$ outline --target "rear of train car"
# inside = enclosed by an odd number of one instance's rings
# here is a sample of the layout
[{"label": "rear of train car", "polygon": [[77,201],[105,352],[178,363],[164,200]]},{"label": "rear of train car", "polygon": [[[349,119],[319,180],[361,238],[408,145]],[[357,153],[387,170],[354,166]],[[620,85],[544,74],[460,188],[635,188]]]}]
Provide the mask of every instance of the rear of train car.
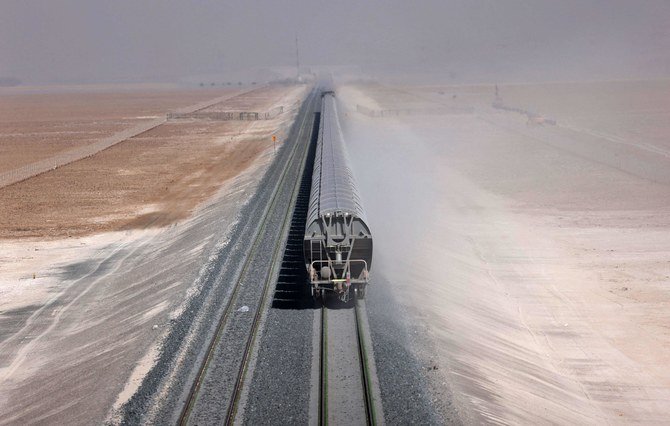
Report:
[{"label": "rear of train car", "polygon": [[336,99],[333,91],[322,92],[321,117],[313,171],[312,182],[303,249],[312,293],[313,297],[325,297],[327,293],[335,293],[343,301],[349,300],[352,288],[356,298],[364,297],[371,267],[373,242],[372,237],[354,178],[350,167],[342,132],[338,119]]}]

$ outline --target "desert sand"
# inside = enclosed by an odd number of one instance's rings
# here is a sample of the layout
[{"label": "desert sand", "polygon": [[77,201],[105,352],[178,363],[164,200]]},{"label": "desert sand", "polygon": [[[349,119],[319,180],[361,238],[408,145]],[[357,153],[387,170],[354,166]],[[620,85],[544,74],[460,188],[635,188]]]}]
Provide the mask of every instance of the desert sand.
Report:
[{"label": "desert sand", "polygon": [[[664,423],[670,416],[670,309],[670,185],[670,160],[658,151],[667,149],[668,82],[660,81],[499,87],[503,100],[527,108],[533,107],[557,120],[557,126],[530,126],[521,114],[492,109],[493,86],[421,87],[348,86],[340,89],[340,101],[348,111],[344,120],[350,152],[376,242],[375,271],[391,283],[389,288],[373,288],[369,291],[391,291],[412,314],[406,321],[419,323],[425,347],[415,349],[428,365],[438,365],[434,386],[451,386],[466,423],[532,424],[553,423],[569,424]],[[356,104],[383,109],[405,103],[409,96],[415,105],[456,104],[473,107],[472,114],[372,118],[356,112]],[[648,119],[620,121],[628,116]]]},{"label": "desert sand", "polygon": [[[271,134],[295,109],[295,99],[301,97],[304,87],[262,87],[212,106],[238,111],[241,107],[263,110],[275,105],[284,106],[287,111],[274,119],[254,121],[172,120],[111,147],[95,155],[27,180],[0,189],[0,238],[54,238],[83,235],[110,230],[164,226],[186,218],[197,205],[213,195],[223,181],[235,176],[245,169],[266,149],[272,146]],[[143,98],[123,99],[137,109],[151,101]],[[31,153],[20,145],[13,150],[27,156]],[[104,115],[106,103],[101,100],[98,115]],[[181,101],[186,103],[194,101],[187,96]],[[122,112],[121,106],[115,105],[113,111]],[[281,132],[277,134],[280,142],[286,134]],[[62,136],[56,140],[58,146],[63,144]],[[91,94],[78,96],[88,99]],[[140,99],[139,106],[131,103]]]},{"label": "desert sand", "polygon": [[[504,103],[557,120],[555,126],[529,124],[525,114],[492,108],[493,86],[415,86],[355,85],[338,90],[350,154],[375,239],[375,276],[383,277],[390,287],[372,287],[369,291],[390,291],[409,313],[407,321],[423,331],[413,351],[433,369],[433,391],[449,386],[465,423],[534,424],[664,423],[670,416],[670,310],[670,186],[667,129],[669,82],[659,81],[498,86]],[[253,124],[175,120],[92,157],[0,191],[21,215],[3,215],[0,358],[0,414],[0,423],[26,421],[87,423],[104,421],[131,395],[152,363],[162,335],[187,296],[197,289],[201,260],[222,245],[241,205],[248,199],[273,152],[269,134],[286,132],[295,111]],[[305,91],[293,89],[261,99],[248,99],[237,106],[267,108],[279,103],[293,104]],[[373,117],[357,112],[356,106],[394,111],[395,116]],[[19,195],[30,194],[50,208],[39,210]]]},{"label": "desert sand", "polygon": [[284,113],[271,120],[241,123],[177,119],[85,159],[0,190],[4,236],[0,243],[0,424],[50,423],[63,424],[99,424],[113,418],[115,411],[133,394],[152,365],[164,335],[189,298],[199,291],[200,281],[218,251],[228,243],[228,235],[243,205],[249,200],[275,153],[270,135],[277,134],[279,147],[296,115],[308,86],[287,86],[267,89],[265,97],[255,93],[247,105],[285,105]]},{"label": "desert sand", "polygon": [[117,86],[77,88],[62,87],[55,89],[0,88],[0,173],[34,162],[48,158],[60,152],[88,144],[117,132],[152,120],[172,110],[222,96],[233,96],[242,90],[225,88],[183,89],[165,87],[147,87],[141,86]]}]

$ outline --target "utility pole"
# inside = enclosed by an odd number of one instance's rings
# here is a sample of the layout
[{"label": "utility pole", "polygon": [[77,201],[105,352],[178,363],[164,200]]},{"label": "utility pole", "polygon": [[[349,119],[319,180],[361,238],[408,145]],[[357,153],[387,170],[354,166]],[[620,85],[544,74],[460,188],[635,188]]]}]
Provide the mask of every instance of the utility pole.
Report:
[{"label": "utility pole", "polygon": [[296,79],[299,80],[299,69],[300,65],[299,58],[298,39],[297,33],[295,37],[296,55]]}]

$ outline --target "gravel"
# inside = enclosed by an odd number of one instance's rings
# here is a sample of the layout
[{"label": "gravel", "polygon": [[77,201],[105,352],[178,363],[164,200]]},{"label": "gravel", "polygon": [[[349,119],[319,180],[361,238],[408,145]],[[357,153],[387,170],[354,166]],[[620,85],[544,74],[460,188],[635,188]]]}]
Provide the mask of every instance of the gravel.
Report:
[{"label": "gravel", "polygon": [[[388,285],[381,272],[377,271],[371,283],[366,301],[369,325],[385,420],[389,424],[425,423],[432,424],[460,424],[459,418],[451,404],[452,398],[442,383],[434,383],[429,363],[418,354],[425,343],[421,331],[407,324],[412,322],[389,292]],[[273,424],[279,422],[289,424],[308,424],[310,419],[310,401],[314,402],[312,383],[314,355],[313,339],[315,308],[311,303],[305,303],[304,298],[290,303],[275,300],[274,308],[269,310],[255,361],[253,378],[249,387],[243,419],[245,424]],[[293,279],[298,286],[305,281],[304,275]],[[289,276],[294,272],[289,269],[284,272]],[[282,285],[285,290],[288,279]]]},{"label": "gravel", "polygon": [[[131,424],[176,421],[222,311],[232,293],[232,284],[240,274],[241,266],[248,255],[253,236],[271,196],[272,190],[286,162],[292,144],[287,143],[266,173],[253,198],[243,209],[238,223],[232,232],[229,244],[223,246],[212,257],[198,286],[200,290],[191,300],[181,316],[173,321],[158,362],[146,377],[139,390],[123,408],[123,422]],[[386,289],[388,285],[382,272],[373,273],[366,301],[369,325],[386,423],[457,424],[461,423],[447,391],[431,377],[430,365],[420,349],[425,344],[418,329],[403,314],[403,308]],[[307,424],[310,420],[311,375],[312,367],[312,338],[315,310],[309,303],[299,303],[293,306],[278,305],[268,310],[258,339],[255,355],[251,362],[249,383],[244,396],[243,418],[244,424],[265,424],[276,423]],[[242,286],[221,341],[226,343],[218,345],[201,388],[201,395],[189,420],[199,424],[221,423],[225,418],[225,411],[238,370],[242,351],[255,313],[259,306],[261,288],[270,267],[270,258],[284,217],[277,210],[269,217],[267,228]],[[280,196],[288,201],[290,185],[285,185]],[[294,124],[289,141],[295,141],[298,126]],[[298,177],[292,171],[286,179],[291,183]],[[246,305],[250,311],[237,311]]]},{"label": "gravel", "polygon": [[[179,414],[216,325],[224,307],[232,292],[232,285],[240,274],[242,265],[249,253],[252,237],[256,232],[259,224],[295,142],[299,128],[299,120],[296,120],[285,143],[260,183],[257,192],[240,213],[238,222],[231,232],[228,244],[224,244],[211,256],[200,281],[195,285],[198,291],[192,296],[182,314],[171,322],[171,330],[165,340],[158,360],[143,381],[138,391],[122,409],[122,423],[135,424],[151,422],[174,422]],[[253,311],[258,302],[253,303],[253,285],[248,285],[249,293],[240,293],[240,306],[247,305]],[[273,246],[271,238],[265,238],[258,249],[268,254]],[[279,225],[275,219],[268,222],[268,233],[277,232]],[[307,113],[309,102],[304,102],[299,118]],[[251,317],[254,312],[244,313],[234,313],[233,318],[242,315]],[[264,266],[257,261],[251,264],[252,269]],[[288,174],[287,183],[297,176]],[[235,332],[235,326],[230,331]]]},{"label": "gravel", "polygon": [[254,358],[253,376],[246,395],[243,420],[245,424],[270,424],[281,418],[284,423],[297,424],[305,424],[309,422],[310,384],[310,374],[312,358],[312,332],[315,306],[305,286],[306,276],[302,251],[302,243],[305,219],[309,202],[314,151],[320,116],[315,115],[313,125],[311,147],[302,177],[301,188],[295,208],[280,270],[277,276],[272,307],[268,312],[258,348]]},{"label": "gravel", "polygon": [[407,318],[410,318],[388,290],[389,285],[382,272],[378,271],[371,278],[366,297],[366,304],[378,378],[380,386],[385,420],[389,424],[462,424],[452,404],[451,397],[446,392],[444,385],[433,383],[433,379],[430,375],[432,366],[422,357],[418,355],[418,349],[424,347],[425,343],[422,338],[422,331],[413,326]]},{"label": "gravel", "polygon": [[264,334],[262,338],[244,415],[244,424],[269,424],[281,419],[282,424],[307,424],[309,420],[310,378],[312,355],[312,326],[314,313],[312,309],[298,310],[289,310],[271,309],[268,315]]}]

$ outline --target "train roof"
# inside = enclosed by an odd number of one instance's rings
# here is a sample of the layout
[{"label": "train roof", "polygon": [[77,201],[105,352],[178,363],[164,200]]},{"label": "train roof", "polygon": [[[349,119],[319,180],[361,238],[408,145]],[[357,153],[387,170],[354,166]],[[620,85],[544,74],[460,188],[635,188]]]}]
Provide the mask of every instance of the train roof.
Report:
[{"label": "train roof", "polygon": [[311,223],[320,217],[338,211],[356,216],[366,222],[366,218],[353,174],[349,166],[349,161],[337,113],[337,106],[334,96],[330,93],[324,93],[322,99],[321,118],[315,158],[309,209],[307,217],[307,223]]}]

